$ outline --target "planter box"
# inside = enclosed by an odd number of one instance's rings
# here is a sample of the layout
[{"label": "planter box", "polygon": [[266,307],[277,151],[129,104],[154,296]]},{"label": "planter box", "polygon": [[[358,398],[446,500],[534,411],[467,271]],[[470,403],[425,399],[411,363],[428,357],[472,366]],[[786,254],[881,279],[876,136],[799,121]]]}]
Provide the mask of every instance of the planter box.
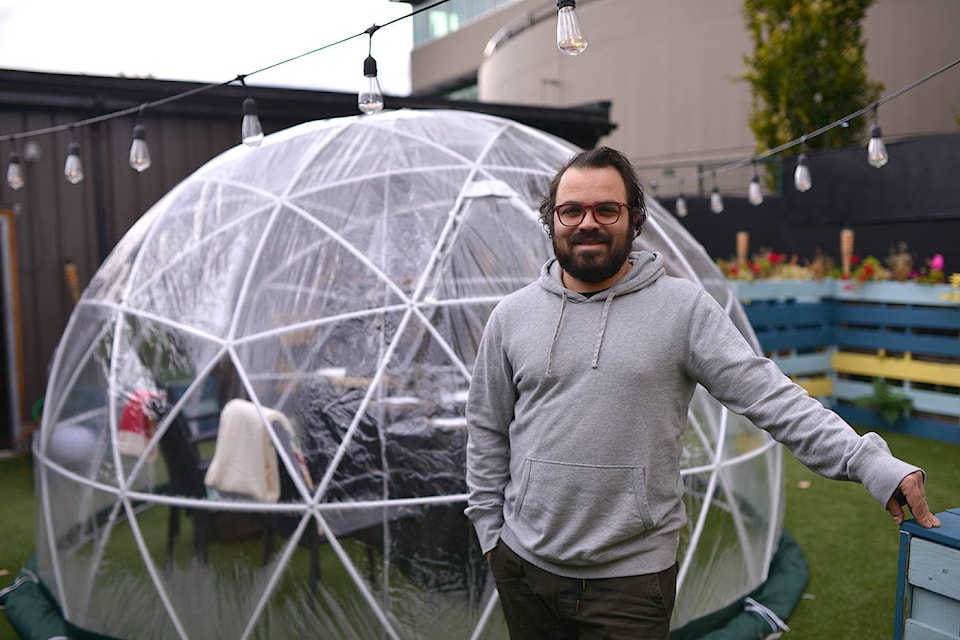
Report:
[{"label": "planter box", "polygon": [[854,284],[849,281],[834,281],[835,291],[832,297],[843,300],[884,302],[896,304],[915,304],[927,306],[954,307],[960,314],[960,302],[947,299],[955,290],[948,284],[922,284],[914,282],[870,282],[862,284]]}]

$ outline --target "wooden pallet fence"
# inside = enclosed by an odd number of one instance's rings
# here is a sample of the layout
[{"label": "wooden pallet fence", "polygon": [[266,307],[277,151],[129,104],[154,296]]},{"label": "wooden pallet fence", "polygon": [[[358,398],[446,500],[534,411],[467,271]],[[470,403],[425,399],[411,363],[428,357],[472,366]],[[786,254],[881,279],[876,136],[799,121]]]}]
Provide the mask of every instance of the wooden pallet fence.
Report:
[{"label": "wooden pallet fence", "polygon": [[[764,351],[790,376],[851,423],[870,428],[893,429],[933,439],[960,443],[960,303],[949,298],[950,286],[889,282],[853,286],[843,281],[804,282],[768,281],[753,283],[732,282]],[[858,406],[857,399],[873,395],[873,381],[878,378],[885,380],[893,392],[909,397],[914,407],[909,416],[891,424],[882,421],[874,410]]]},{"label": "wooden pallet fence", "polygon": [[809,394],[827,403],[833,395],[832,353],[834,349],[833,304],[833,281],[771,281],[735,281],[731,283],[740,300],[764,353],[778,364],[783,372],[805,388]]}]

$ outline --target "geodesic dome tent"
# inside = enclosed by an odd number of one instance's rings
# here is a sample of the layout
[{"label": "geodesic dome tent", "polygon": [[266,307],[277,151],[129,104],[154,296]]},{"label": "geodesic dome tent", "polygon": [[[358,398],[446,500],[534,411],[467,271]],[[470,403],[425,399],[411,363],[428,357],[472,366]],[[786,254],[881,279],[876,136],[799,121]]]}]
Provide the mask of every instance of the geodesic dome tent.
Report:
[{"label": "geodesic dome tent", "polygon": [[[552,250],[537,220],[537,206],[550,176],[578,149],[549,135],[503,119],[460,111],[398,112],[310,123],[268,136],[260,149],[234,148],[208,163],[166,195],[131,228],[99,270],[72,315],[53,362],[40,435],[35,443],[38,506],[37,563],[40,577],[71,625],[100,634],[124,638],[289,637],[506,637],[493,585],[466,516],[464,401],[479,338],[490,309],[506,294],[533,280]],[[689,522],[681,546],[675,628],[723,607],[762,584],[781,534],[780,450],[767,436],[698,389],[690,409],[683,464]],[[664,209],[650,201],[651,215],[636,245],[664,253],[670,273],[701,281],[756,344],[742,310],[713,261]]]}]

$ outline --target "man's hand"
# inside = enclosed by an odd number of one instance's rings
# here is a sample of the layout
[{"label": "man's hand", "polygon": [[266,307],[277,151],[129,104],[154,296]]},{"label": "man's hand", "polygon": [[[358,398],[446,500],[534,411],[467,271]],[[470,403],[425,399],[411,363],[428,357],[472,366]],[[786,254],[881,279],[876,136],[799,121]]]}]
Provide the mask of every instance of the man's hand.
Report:
[{"label": "man's hand", "polygon": [[940,521],[930,510],[926,500],[922,472],[917,471],[908,475],[902,479],[897,490],[887,503],[886,508],[891,514],[898,525],[904,521],[905,515],[903,509],[904,505],[909,506],[910,511],[918,523],[925,528],[940,527]]}]

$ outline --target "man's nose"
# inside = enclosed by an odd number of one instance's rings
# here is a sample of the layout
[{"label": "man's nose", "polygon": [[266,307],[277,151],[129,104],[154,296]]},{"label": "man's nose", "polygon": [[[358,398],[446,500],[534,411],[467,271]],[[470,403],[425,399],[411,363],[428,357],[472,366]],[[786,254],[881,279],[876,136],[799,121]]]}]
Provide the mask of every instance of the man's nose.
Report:
[{"label": "man's nose", "polygon": [[601,226],[597,219],[595,215],[595,210],[591,207],[586,207],[583,219],[578,227],[594,228],[598,228]]}]

